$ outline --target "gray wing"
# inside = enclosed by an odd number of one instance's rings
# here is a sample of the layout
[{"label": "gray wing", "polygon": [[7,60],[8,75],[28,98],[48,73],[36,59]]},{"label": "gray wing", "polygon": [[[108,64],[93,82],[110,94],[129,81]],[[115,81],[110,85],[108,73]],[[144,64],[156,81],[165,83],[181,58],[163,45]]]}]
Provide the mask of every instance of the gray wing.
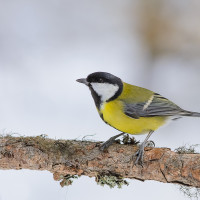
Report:
[{"label": "gray wing", "polygon": [[138,103],[130,103],[124,102],[125,105],[124,109],[124,113],[128,116],[137,119],[141,117],[145,117],[162,116],[173,116],[178,115],[183,112],[183,110],[175,104],[167,99],[156,93],[146,102]]}]

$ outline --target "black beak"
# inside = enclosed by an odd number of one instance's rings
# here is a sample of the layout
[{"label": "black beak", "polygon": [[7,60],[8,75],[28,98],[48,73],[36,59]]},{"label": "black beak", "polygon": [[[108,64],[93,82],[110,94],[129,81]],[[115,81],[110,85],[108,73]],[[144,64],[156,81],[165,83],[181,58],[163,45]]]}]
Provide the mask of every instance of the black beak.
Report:
[{"label": "black beak", "polygon": [[87,87],[89,84],[89,82],[84,78],[80,78],[82,79],[78,79],[76,80],[77,82],[85,84]]}]

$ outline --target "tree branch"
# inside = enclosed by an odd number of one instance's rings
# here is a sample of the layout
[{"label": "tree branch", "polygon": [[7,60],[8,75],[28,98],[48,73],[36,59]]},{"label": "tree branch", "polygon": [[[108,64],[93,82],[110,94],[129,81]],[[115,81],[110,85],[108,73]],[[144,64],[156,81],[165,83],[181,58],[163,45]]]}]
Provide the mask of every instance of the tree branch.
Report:
[{"label": "tree branch", "polygon": [[138,147],[135,145],[130,145],[114,144],[109,148],[107,152],[103,152],[99,151],[100,142],[81,141],[71,140],[55,140],[46,138],[42,136],[32,137],[15,137],[7,136],[0,138],[0,169],[15,169],[48,170],[54,174],[54,179],[57,180],[67,175],[85,175],[91,177],[96,177],[100,174],[109,175],[114,175],[131,179],[137,179],[142,181],[147,180],[154,180],[166,183],[178,183],[178,184],[200,188],[200,154],[182,154],[176,153],[167,148],[145,148],[144,162],[143,167],[138,165],[135,166],[131,160],[132,155],[137,151]]}]

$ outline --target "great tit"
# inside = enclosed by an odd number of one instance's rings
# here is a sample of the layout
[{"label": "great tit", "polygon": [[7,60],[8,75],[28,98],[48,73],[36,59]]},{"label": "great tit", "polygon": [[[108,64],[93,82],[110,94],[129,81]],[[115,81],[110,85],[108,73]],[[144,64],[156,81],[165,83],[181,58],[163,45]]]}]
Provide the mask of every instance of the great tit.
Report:
[{"label": "great tit", "polygon": [[148,134],[144,141],[140,146],[139,149],[135,155],[137,156],[135,164],[144,162],[143,161],[144,148],[149,138],[153,132],[166,123],[171,120],[175,120],[184,116],[200,117],[200,113],[187,111],[181,108],[175,104],[171,101],[164,97],[159,94],[144,88],[128,84],[124,82],[119,78],[109,73],[103,72],[94,72],[96,73],[89,74],[87,78],[78,79],[77,81],[84,84],[89,87],[96,106],[98,112],[103,121],[118,130],[123,132],[111,138],[101,145],[100,150],[103,150],[112,144],[116,138],[126,133],[136,135],[140,134],[149,133]]}]

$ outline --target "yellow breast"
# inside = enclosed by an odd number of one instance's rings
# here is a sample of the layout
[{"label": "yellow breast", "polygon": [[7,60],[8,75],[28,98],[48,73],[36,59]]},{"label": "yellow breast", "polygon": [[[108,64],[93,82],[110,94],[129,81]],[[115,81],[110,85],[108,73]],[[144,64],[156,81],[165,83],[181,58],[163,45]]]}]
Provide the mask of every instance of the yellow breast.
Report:
[{"label": "yellow breast", "polygon": [[106,122],[113,127],[123,132],[131,134],[143,134],[148,132],[151,130],[155,130],[159,128],[160,126],[164,125],[167,119],[166,117],[142,117],[138,119],[135,119],[128,116],[123,112],[123,105],[121,101],[119,100],[114,100],[107,103],[107,102],[102,105],[101,110],[99,113],[104,116],[103,117],[104,121]]}]

